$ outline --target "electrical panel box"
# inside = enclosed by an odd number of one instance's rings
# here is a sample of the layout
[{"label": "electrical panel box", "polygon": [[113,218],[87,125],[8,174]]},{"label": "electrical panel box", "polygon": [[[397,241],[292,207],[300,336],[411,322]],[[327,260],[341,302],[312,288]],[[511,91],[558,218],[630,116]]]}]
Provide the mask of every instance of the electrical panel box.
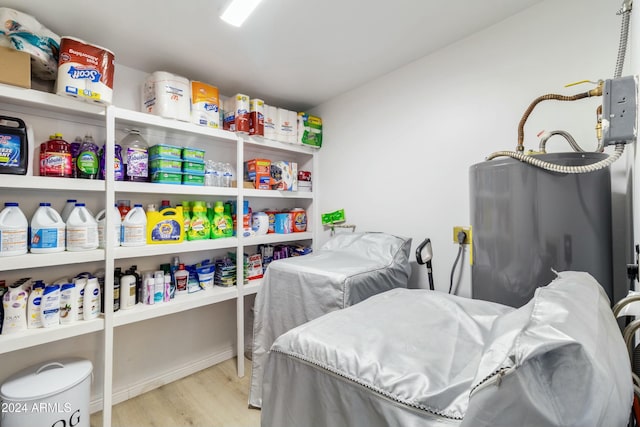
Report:
[{"label": "electrical panel box", "polygon": [[603,139],[605,145],[634,142],[637,135],[636,121],[638,96],[637,95],[637,76],[627,76],[619,78],[606,80],[604,84],[602,105],[603,109],[602,119]]}]

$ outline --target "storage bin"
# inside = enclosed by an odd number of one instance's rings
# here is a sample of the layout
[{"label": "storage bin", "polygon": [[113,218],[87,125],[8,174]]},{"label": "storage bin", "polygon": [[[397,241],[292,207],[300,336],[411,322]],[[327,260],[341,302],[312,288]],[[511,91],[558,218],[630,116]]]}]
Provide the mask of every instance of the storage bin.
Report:
[{"label": "storage bin", "polygon": [[182,160],[165,157],[157,157],[150,161],[149,166],[152,173],[155,171],[164,171],[168,172],[172,171],[177,172],[181,172],[182,170],[183,164]]},{"label": "storage bin", "polygon": [[149,158],[152,160],[158,157],[164,158],[177,159],[181,159],[182,147],[164,144],[157,144],[149,147]]},{"label": "storage bin", "polygon": [[205,179],[205,175],[203,174],[197,174],[183,173],[182,176],[182,183],[183,185],[187,185],[204,186]]},{"label": "storage bin", "polygon": [[205,172],[205,163],[203,162],[199,162],[188,160],[186,160],[182,162],[182,171],[185,173],[200,174],[204,174]]},{"label": "storage bin", "polygon": [[156,170],[151,172],[151,182],[155,183],[174,184],[181,184],[182,178],[182,172],[169,171],[163,170]]},{"label": "storage bin", "polygon": [[205,158],[205,151],[203,150],[198,149],[189,147],[186,147],[182,148],[182,159],[185,160],[189,160],[199,162],[204,162]]},{"label": "storage bin", "polygon": [[17,373],[6,380],[0,388],[0,397],[2,404],[0,423],[3,427],[47,426],[63,426],[90,427],[90,416],[89,407],[92,365],[90,361],[76,358],[69,358],[58,361],[46,362],[42,364],[30,367]]}]

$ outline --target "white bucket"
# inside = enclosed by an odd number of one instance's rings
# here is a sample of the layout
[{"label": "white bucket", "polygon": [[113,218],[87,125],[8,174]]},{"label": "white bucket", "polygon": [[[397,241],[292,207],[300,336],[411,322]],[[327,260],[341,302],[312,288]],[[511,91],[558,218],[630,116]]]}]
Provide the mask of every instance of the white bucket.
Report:
[{"label": "white bucket", "polygon": [[67,230],[67,251],[83,251],[98,249],[98,229],[96,220],[89,212],[86,208],[84,203],[76,203],[75,207],[70,214],[66,224]]},{"label": "white bucket", "polygon": [[31,224],[30,253],[51,253],[64,251],[66,246],[66,239],[65,235],[66,227],[64,222],[56,210],[52,208],[50,203],[42,202],[32,217]]},{"label": "white bucket", "polygon": [[136,204],[133,209],[129,211],[122,222],[122,227],[121,246],[141,246],[146,245],[146,233],[147,221],[146,214],[141,204]]},{"label": "white bucket", "polygon": [[6,380],[0,388],[0,397],[3,409],[1,413],[0,424],[4,427],[47,426],[63,426],[90,427],[90,417],[89,406],[92,366],[91,361],[73,358],[54,362],[44,363],[40,365],[31,367],[17,373]]},{"label": "white bucket", "polygon": [[167,118],[175,119],[183,121],[190,121],[190,108],[191,104],[190,87],[190,80],[167,72],[157,71],[148,76],[142,86],[142,101],[141,111]]},{"label": "white bucket", "polygon": [[28,229],[28,222],[24,214],[20,209],[18,203],[7,202],[4,209],[0,213],[0,256],[9,256],[27,254]]}]

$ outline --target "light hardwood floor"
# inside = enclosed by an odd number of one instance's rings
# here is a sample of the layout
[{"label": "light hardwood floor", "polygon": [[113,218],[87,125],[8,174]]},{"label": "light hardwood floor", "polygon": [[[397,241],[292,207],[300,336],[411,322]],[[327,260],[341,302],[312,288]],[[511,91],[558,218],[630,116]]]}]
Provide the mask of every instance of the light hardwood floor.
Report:
[{"label": "light hardwood floor", "polygon": [[[245,378],[237,378],[236,359],[234,358],[192,375],[113,406],[112,427],[260,427],[260,410],[248,409],[247,404],[251,370],[250,361],[245,359]],[[96,413],[91,416],[91,427],[102,427],[102,413]]]}]

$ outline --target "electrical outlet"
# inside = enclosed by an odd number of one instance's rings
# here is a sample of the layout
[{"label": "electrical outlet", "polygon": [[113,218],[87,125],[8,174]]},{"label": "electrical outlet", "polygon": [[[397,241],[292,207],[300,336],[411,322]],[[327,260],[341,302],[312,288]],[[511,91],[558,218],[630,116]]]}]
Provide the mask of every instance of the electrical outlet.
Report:
[{"label": "electrical outlet", "polygon": [[458,238],[458,233],[462,231],[466,234],[465,238],[463,242],[466,245],[471,243],[472,239],[471,227],[465,226],[454,226],[453,229],[453,242],[457,244],[459,243]]}]

